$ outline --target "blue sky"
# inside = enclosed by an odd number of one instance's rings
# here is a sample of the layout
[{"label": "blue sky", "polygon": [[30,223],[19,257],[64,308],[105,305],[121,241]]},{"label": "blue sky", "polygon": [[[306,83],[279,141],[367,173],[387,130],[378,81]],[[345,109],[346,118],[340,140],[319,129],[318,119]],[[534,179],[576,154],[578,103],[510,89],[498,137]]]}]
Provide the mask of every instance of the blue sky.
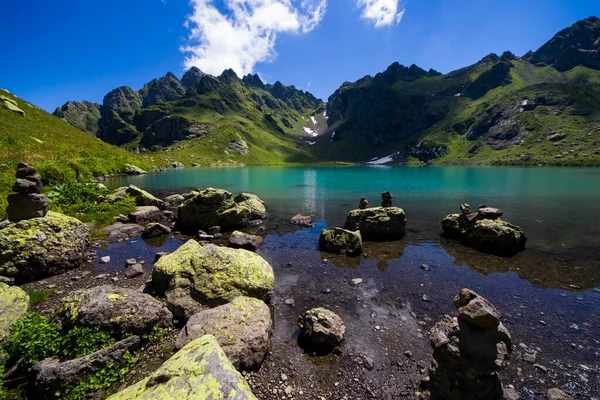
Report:
[{"label": "blue sky", "polygon": [[2,7],[0,86],[49,111],[69,100],[89,100],[101,103],[104,95],[113,88],[124,85],[139,89],[147,82],[170,71],[181,77],[185,67],[193,64],[216,75],[225,64],[241,72],[256,72],[270,84],[277,80],[310,91],[324,100],[345,81],[353,81],[367,74],[372,75],[383,70],[394,61],[407,65],[414,63],[426,69],[433,68],[444,73],[474,63],[489,53],[510,50],[518,55],[539,47],[561,29],[587,16],[600,14],[600,4],[591,0],[552,0],[520,1],[472,0],[165,0],[44,1],[33,0],[6,1]]}]

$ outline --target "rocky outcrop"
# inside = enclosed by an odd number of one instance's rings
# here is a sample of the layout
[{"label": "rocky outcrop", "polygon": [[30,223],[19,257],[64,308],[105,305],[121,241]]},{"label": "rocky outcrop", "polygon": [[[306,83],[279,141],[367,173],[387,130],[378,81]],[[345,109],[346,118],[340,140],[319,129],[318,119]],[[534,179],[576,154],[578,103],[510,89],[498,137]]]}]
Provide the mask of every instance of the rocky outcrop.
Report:
[{"label": "rocky outcrop", "polygon": [[170,115],[164,117],[153,123],[144,130],[142,138],[140,142],[143,146],[148,147],[156,145],[161,145],[165,146],[177,141],[199,137],[206,135],[209,131],[209,127],[207,124],[199,123],[191,119],[182,116]]},{"label": "rocky outcrop", "polygon": [[87,259],[87,251],[90,241],[90,231],[88,227],[77,219],[53,212],[49,212],[45,217],[35,218],[20,221],[9,225],[0,231],[0,275],[14,277],[22,279],[30,279],[56,275],[81,266]]},{"label": "rocky outcrop", "polygon": [[108,398],[110,400],[176,399],[220,399],[243,400],[256,400],[244,378],[235,369],[213,336],[206,335],[189,343],[163,364],[147,378]]},{"label": "rocky outcrop", "polygon": [[206,75],[206,74],[196,67],[192,67],[184,74],[181,80],[181,83],[186,90],[192,88],[202,77]]},{"label": "rocky outcrop", "polygon": [[128,175],[137,175],[146,174],[148,173],[144,170],[132,164],[125,164],[125,168],[123,172]]},{"label": "rocky outcrop", "polygon": [[527,238],[521,229],[517,226],[509,223],[500,219],[503,212],[497,209],[485,206],[480,206],[477,212],[471,212],[470,208],[468,204],[461,205],[461,214],[451,214],[445,217],[442,221],[442,227],[445,236],[454,239],[459,240],[470,246],[489,253],[508,256],[513,255],[524,249]]},{"label": "rocky outcrop", "polygon": [[352,231],[337,227],[333,227],[332,229],[322,229],[319,239],[319,250],[336,254],[342,254],[350,256],[359,256],[362,252],[362,239],[360,231]]},{"label": "rocky outcrop", "polygon": [[345,228],[352,231],[360,230],[362,238],[366,240],[393,240],[402,238],[405,234],[406,216],[403,210],[397,207],[373,207],[375,208],[357,209],[350,211],[346,219]]},{"label": "rocky outcrop", "polygon": [[241,296],[235,298],[230,303],[198,313],[192,316],[179,334],[176,341],[176,347],[181,348],[190,342],[206,334],[213,335],[233,365],[239,370],[251,370],[258,369],[266,356],[270,346],[270,337],[272,330],[272,324],[271,313],[268,306],[263,301],[253,298]]},{"label": "rocky outcrop", "polygon": [[113,90],[106,95],[103,100],[102,110],[102,114],[105,118],[113,112],[118,112],[125,109],[138,110],[142,107],[142,100],[138,92],[127,86],[123,86]]},{"label": "rocky outcrop", "polygon": [[148,294],[142,293],[136,290],[107,285],[103,285],[89,289],[83,289],[76,291],[62,299],[60,308],[57,313],[57,317],[61,320],[63,327],[67,328],[75,326],[82,326],[111,328],[118,332],[138,334],[149,334],[155,326],[166,327],[171,323],[172,315],[164,305]]},{"label": "rocky outcrop", "polygon": [[148,107],[155,104],[164,102],[177,100],[184,96],[186,90],[176,76],[169,71],[165,76],[158,79],[155,79],[144,85],[144,87],[139,92],[142,99],[142,107]]},{"label": "rocky outcrop", "polygon": [[264,239],[260,236],[247,234],[239,231],[234,231],[229,238],[229,247],[245,249],[251,251],[256,251],[263,243]]},{"label": "rocky outcrop", "polygon": [[2,95],[0,95],[0,105],[9,110],[21,115],[23,117],[25,117],[25,112],[20,108],[19,107],[16,101],[6,96]]},{"label": "rocky outcrop", "polygon": [[512,342],[510,334],[500,320],[500,314],[487,300],[469,289],[462,289],[454,299],[459,318],[446,316],[431,329],[430,342],[434,351],[432,364],[429,369],[429,376],[422,381],[421,387],[424,391],[420,394],[420,399],[469,400],[484,399],[503,400],[502,386],[497,372],[507,365],[511,351]]},{"label": "rocky outcrop", "polygon": [[43,217],[47,214],[49,206],[49,201],[47,197],[41,193],[43,188],[41,176],[37,172],[35,168],[25,163],[18,163],[16,174],[16,181],[12,189],[18,193],[7,196],[8,205],[6,212],[9,220],[14,222],[39,217]]},{"label": "rocky outcrop", "polygon": [[228,231],[236,229],[248,227],[251,221],[256,220],[263,220],[266,216],[266,210],[264,202],[255,195],[247,193],[242,193],[234,197],[230,192],[220,189],[209,188],[204,190],[192,192],[190,196],[178,207],[178,226],[181,230],[195,233],[200,229],[205,230],[213,226],[221,226],[223,231]]},{"label": "rocky outcrop", "polygon": [[305,312],[304,315],[297,317],[297,324],[300,329],[299,343],[303,347],[309,350],[321,352],[327,352],[340,345],[344,341],[345,327],[342,320],[336,313],[324,308],[315,308]]},{"label": "rocky outcrop", "polygon": [[152,284],[157,294],[166,296],[167,305],[174,315],[187,318],[203,309],[205,305],[218,305],[226,303],[238,296],[247,296],[269,301],[273,293],[274,277],[272,267],[260,256],[248,250],[219,247],[211,244],[201,245],[194,240],[189,240],[174,252],[161,258],[154,266],[152,273]]},{"label": "rocky outcrop", "polygon": [[35,376],[35,387],[37,395],[45,399],[59,399],[60,395],[57,394],[69,387],[77,386],[81,382],[88,380],[91,376],[105,368],[109,365],[116,366],[120,366],[126,363],[124,356],[127,352],[132,353],[139,347],[140,341],[140,336],[131,336],[108,347],[97,351],[86,356],[68,361],[62,362],[55,358],[49,358],[35,364],[32,369]]},{"label": "rocky outcrop", "polygon": [[4,283],[0,282],[0,344],[8,336],[10,326],[15,322],[22,318],[28,309],[29,305],[29,297],[25,291],[16,286],[10,286]]},{"label": "rocky outcrop", "polygon": [[117,188],[114,192],[107,197],[107,202],[114,202],[122,200],[127,196],[135,197],[136,205],[139,206],[154,206],[161,209],[165,208],[164,202],[146,191],[141,189],[134,185],[129,185],[131,186]]},{"label": "rocky outcrop", "polygon": [[54,115],[85,132],[89,133],[95,136],[99,130],[99,124],[101,117],[101,106],[100,104],[87,101],[77,102],[70,101],[59,107],[57,107],[53,114]]}]

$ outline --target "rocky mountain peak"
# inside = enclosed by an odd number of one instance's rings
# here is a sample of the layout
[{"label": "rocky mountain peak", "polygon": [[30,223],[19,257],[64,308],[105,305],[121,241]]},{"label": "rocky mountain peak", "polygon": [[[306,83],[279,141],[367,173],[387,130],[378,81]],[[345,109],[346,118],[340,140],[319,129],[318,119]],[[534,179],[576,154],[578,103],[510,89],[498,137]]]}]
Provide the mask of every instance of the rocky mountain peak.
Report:
[{"label": "rocky mountain peak", "polygon": [[191,88],[206,74],[203,72],[198,68],[194,66],[189,69],[183,76],[181,80],[181,83],[185,89],[189,89]]},{"label": "rocky mountain peak", "polygon": [[151,105],[163,102],[176,100],[182,97],[186,91],[184,87],[178,79],[172,72],[168,72],[165,76],[158,79],[155,79],[145,85],[140,91],[140,95],[142,98],[142,103],[143,107],[147,107]]},{"label": "rocky mountain peak", "polygon": [[139,93],[128,86],[122,86],[112,90],[103,98],[103,115],[110,114],[111,111],[117,111],[125,109],[139,110],[142,106],[142,100]]},{"label": "rocky mountain peak", "polygon": [[240,79],[239,78],[233,69],[230,68],[223,71],[221,75],[218,78],[218,80],[225,83],[230,83]]},{"label": "rocky mountain peak", "polygon": [[251,86],[257,87],[263,89],[265,88],[265,84],[262,81],[258,74],[250,75],[252,74],[248,74],[242,78],[243,82]]}]

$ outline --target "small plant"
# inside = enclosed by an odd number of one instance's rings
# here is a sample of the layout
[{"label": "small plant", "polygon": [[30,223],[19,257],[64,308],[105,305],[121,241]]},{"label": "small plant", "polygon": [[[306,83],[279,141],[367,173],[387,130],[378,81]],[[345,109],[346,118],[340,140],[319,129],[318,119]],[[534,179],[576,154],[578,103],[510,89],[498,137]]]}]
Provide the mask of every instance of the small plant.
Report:
[{"label": "small plant", "polygon": [[65,359],[72,359],[82,357],[98,350],[109,346],[115,343],[115,340],[112,335],[112,331],[98,327],[75,327],[60,338],[60,348],[59,355]]},{"label": "small plant", "polygon": [[4,344],[4,349],[8,355],[9,361],[16,361],[22,358],[29,363],[33,364],[58,353],[60,333],[56,325],[48,321],[46,317],[41,314],[31,312],[26,314],[24,318],[14,323],[10,328],[10,333]]},{"label": "small plant", "polygon": [[7,356],[4,351],[0,348],[0,399],[4,399],[6,395],[6,392],[4,388],[3,374],[4,374],[6,358]]},{"label": "small plant", "polygon": [[159,326],[154,327],[151,333],[149,334],[148,339],[149,344],[153,345],[162,343],[173,338],[174,327],[171,325],[167,327],[157,327]]},{"label": "small plant", "polygon": [[56,291],[54,290],[47,289],[41,288],[43,289],[35,289],[27,290],[27,293],[29,297],[30,305],[35,305],[40,303],[44,301],[50,297],[55,295]]}]

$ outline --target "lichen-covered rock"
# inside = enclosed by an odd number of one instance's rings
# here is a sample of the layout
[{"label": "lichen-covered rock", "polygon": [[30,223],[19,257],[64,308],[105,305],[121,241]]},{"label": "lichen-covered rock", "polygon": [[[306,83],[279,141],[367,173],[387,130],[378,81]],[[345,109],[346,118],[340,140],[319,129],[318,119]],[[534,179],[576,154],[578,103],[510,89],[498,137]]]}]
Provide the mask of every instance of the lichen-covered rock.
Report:
[{"label": "lichen-covered rock", "polygon": [[214,335],[217,341],[234,366],[239,370],[249,370],[258,369],[262,363],[269,349],[272,324],[271,314],[268,306],[262,301],[254,298],[239,296],[227,304],[203,311],[192,316],[179,334],[176,341],[176,347],[180,348],[192,341],[206,334]]},{"label": "lichen-covered rock", "polygon": [[130,175],[137,175],[146,174],[148,173],[144,170],[132,164],[125,164],[125,166],[124,173]]},{"label": "lichen-covered rock", "polygon": [[263,219],[266,217],[266,209],[263,201],[255,195],[246,193],[242,193],[234,197],[230,192],[220,189],[209,188],[201,191],[192,192],[192,196],[187,196],[185,200],[178,208],[178,225],[180,229],[187,231],[196,231],[200,229],[205,230],[212,226],[220,226],[224,231],[228,231],[247,227],[252,220]]},{"label": "lichen-covered rock", "polygon": [[229,247],[236,248],[240,248],[245,249],[251,251],[256,251],[263,243],[264,239],[260,236],[247,234],[239,231],[234,231],[229,238]]},{"label": "lichen-covered rock", "polygon": [[61,319],[63,327],[80,326],[95,326],[112,328],[119,332],[123,332],[139,334],[149,334],[155,326],[164,327],[169,326],[173,316],[163,304],[149,295],[136,290],[107,285],[103,285],[89,289],[81,289],[62,299],[57,315]]},{"label": "lichen-covered rock", "polygon": [[49,212],[45,217],[35,218],[20,221],[9,225],[0,231],[0,275],[22,278],[37,278],[56,275],[80,266],[87,258],[87,250],[90,240],[90,233],[89,228],[77,219],[54,212]]},{"label": "lichen-covered rock", "polygon": [[113,366],[120,366],[126,363],[124,356],[127,352],[133,353],[138,347],[140,343],[140,336],[131,336],[106,348],[97,351],[86,356],[64,362],[60,362],[57,358],[48,358],[35,364],[32,369],[35,376],[35,384],[36,394],[45,399],[60,399],[59,393],[68,387],[73,387],[84,381],[89,380],[90,376],[107,367],[109,364]]},{"label": "lichen-covered rock", "polygon": [[201,245],[194,240],[189,240],[174,252],[161,258],[154,266],[152,273],[152,283],[157,293],[166,295],[167,304],[170,310],[177,316],[183,316],[187,318],[203,309],[203,305],[223,304],[238,296],[248,296],[268,301],[273,294],[274,276],[272,268],[261,256],[247,250],[222,247],[210,244]]},{"label": "lichen-covered rock", "polygon": [[29,297],[25,291],[16,286],[10,286],[4,283],[0,282],[0,344],[8,335],[10,326],[25,314],[29,306]]},{"label": "lichen-covered rock", "polygon": [[335,313],[327,309],[319,307],[306,311],[305,314],[297,318],[297,324],[300,329],[300,340],[305,347],[316,348],[320,350],[330,350],[341,344],[344,339],[345,327],[341,318]]},{"label": "lichen-covered rock", "polygon": [[372,207],[374,208],[358,209],[350,211],[346,219],[345,228],[352,231],[360,230],[362,238],[366,240],[392,240],[402,238],[405,234],[406,216],[403,210],[397,207]]},{"label": "lichen-covered rock", "polygon": [[360,231],[355,231],[355,232],[337,227],[333,227],[332,229],[322,229],[319,239],[319,250],[336,254],[344,254],[350,256],[356,256],[362,254],[362,239]]},{"label": "lichen-covered rock", "polygon": [[488,207],[484,207],[479,209],[477,213],[465,214],[451,214],[445,217],[442,221],[442,228],[445,236],[454,239],[459,240],[468,245],[483,251],[495,254],[511,256],[524,249],[527,238],[522,230],[517,226],[500,219],[501,211]]},{"label": "lichen-covered rock", "polygon": [[134,185],[129,186],[116,188],[114,192],[107,197],[107,202],[114,202],[125,199],[127,195],[134,198],[137,206],[154,206],[161,209],[164,209],[164,202],[146,191],[143,190]]},{"label": "lichen-covered rock", "polygon": [[213,336],[206,335],[189,343],[169,359],[147,378],[133,385],[110,397],[109,400],[180,400],[184,399],[211,400],[225,399],[234,400],[257,400],[246,381],[231,363]]}]

